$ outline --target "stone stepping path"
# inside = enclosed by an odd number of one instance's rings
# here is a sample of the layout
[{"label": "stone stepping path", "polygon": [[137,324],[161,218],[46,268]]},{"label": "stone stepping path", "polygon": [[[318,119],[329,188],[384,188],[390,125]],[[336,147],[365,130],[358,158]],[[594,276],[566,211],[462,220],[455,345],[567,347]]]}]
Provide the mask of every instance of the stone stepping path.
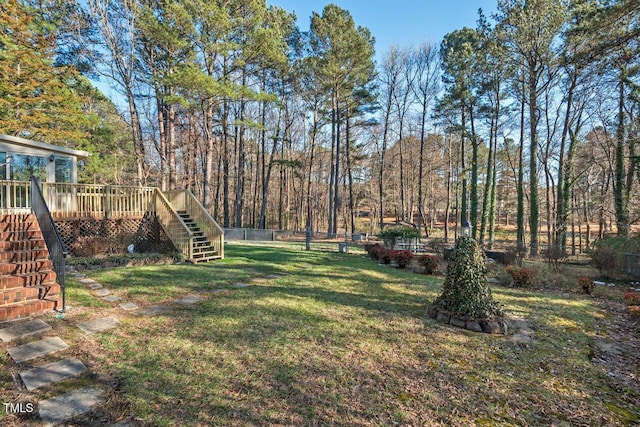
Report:
[{"label": "stone stepping path", "polygon": [[105,317],[107,318],[102,318],[84,322],[77,324],[78,327],[87,334],[92,334],[114,328],[120,325],[120,322],[116,319],[112,317]]},{"label": "stone stepping path", "polygon": [[28,391],[32,391],[38,388],[46,386],[70,378],[77,376],[87,371],[87,367],[80,361],[75,359],[67,359],[55,362],[20,373],[22,380]]},{"label": "stone stepping path", "polygon": [[68,348],[68,346],[63,340],[56,336],[36,341],[16,347],[8,348],[7,351],[16,363],[20,363],[57,352]]},{"label": "stone stepping path", "polygon": [[232,284],[231,287],[236,288],[245,288],[251,286],[251,284],[243,283],[234,283],[236,284]]},{"label": "stone stepping path", "polygon": [[117,296],[113,295],[108,295],[108,296],[101,298],[105,301],[110,302],[117,302],[121,300],[121,298]]},{"label": "stone stepping path", "polygon": [[179,299],[176,301],[178,304],[185,305],[191,305],[200,302],[204,300],[203,298],[197,295],[189,295]]},{"label": "stone stepping path", "polygon": [[103,286],[99,283],[93,283],[88,285],[88,287],[92,290],[96,290],[103,289]]},{"label": "stone stepping path", "polygon": [[147,317],[159,315],[164,313],[168,311],[169,309],[170,308],[164,306],[158,305],[154,306],[152,306],[139,310],[135,312],[136,315],[141,316]]},{"label": "stone stepping path", "polygon": [[96,296],[100,297],[104,297],[111,294],[109,290],[102,288],[100,289],[98,289],[95,293]]},{"label": "stone stepping path", "polygon": [[251,280],[253,283],[260,284],[267,283],[268,281],[267,279],[263,278],[255,278]]},{"label": "stone stepping path", "polygon": [[83,388],[39,402],[39,415],[45,425],[58,425],[73,417],[89,412],[95,406],[103,402],[102,396],[104,393],[102,390],[94,388]]},{"label": "stone stepping path", "polygon": [[0,330],[0,339],[4,342],[9,342],[18,338],[22,338],[40,333],[52,329],[50,325],[39,319],[17,324]]},{"label": "stone stepping path", "polygon": [[125,303],[120,303],[119,306],[123,309],[127,311],[131,311],[139,309],[139,306],[134,303],[130,302],[123,302]]},{"label": "stone stepping path", "polygon": [[80,278],[79,282],[86,285],[89,285],[97,283],[99,283],[94,280],[86,277],[81,279]]}]

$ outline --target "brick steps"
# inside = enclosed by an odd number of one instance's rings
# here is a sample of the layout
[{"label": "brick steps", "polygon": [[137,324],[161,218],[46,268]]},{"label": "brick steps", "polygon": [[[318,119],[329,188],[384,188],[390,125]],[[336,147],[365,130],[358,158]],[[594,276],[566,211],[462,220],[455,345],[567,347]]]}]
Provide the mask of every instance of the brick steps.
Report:
[{"label": "brick steps", "polygon": [[30,214],[11,214],[9,215],[0,215],[0,322],[29,317],[59,308],[60,300],[60,288],[56,281],[56,274],[53,270],[46,245],[35,216]]}]

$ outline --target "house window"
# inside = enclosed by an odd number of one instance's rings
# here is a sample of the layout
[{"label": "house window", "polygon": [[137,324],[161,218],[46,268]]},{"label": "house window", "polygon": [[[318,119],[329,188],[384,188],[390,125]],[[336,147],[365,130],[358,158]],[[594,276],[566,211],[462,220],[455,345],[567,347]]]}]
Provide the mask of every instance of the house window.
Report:
[{"label": "house window", "polygon": [[55,183],[72,183],[72,158],[55,158]]},{"label": "house window", "polygon": [[47,158],[39,156],[18,154],[13,154],[10,168],[11,176],[10,180],[29,181],[32,175],[38,177],[42,182],[46,182],[46,172]]},{"label": "house window", "polygon": [[6,178],[7,157],[7,153],[5,152],[0,152],[0,180],[5,180]]}]

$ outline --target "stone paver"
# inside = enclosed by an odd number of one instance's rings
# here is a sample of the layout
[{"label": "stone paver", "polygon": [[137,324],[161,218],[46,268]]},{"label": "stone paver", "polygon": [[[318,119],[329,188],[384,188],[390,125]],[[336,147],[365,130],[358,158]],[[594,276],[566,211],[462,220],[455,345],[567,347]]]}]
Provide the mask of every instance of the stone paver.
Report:
[{"label": "stone paver", "polygon": [[39,415],[45,425],[58,425],[75,416],[83,414],[91,410],[95,406],[103,402],[102,396],[104,393],[102,390],[94,388],[83,388],[39,402]]},{"label": "stone paver", "polygon": [[20,346],[6,349],[7,351],[16,363],[20,363],[43,356],[68,348],[68,345],[63,340],[56,336],[28,343]]},{"label": "stone paver", "polygon": [[87,334],[91,334],[104,331],[110,329],[114,328],[120,325],[120,322],[116,319],[112,317],[105,317],[107,318],[102,318],[84,322],[77,324],[78,327]]},{"label": "stone paver", "polygon": [[268,281],[267,279],[263,278],[255,278],[251,280],[254,283],[260,284],[267,283]]},{"label": "stone paver", "polygon": [[278,279],[284,276],[276,274],[271,274],[273,275],[266,276],[270,279]]},{"label": "stone paver", "polygon": [[130,311],[139,309],[139,306],[134,303],[130,302],[125,302],[118,305],[125,310]]},{"label": "stone paver", "polygon": [[99,297],[103,297],[109,295],[110,295],[110,291],[106,289],[102,288],[103,289],[98,289],[95,293],[95,295]]},{"label": "stone paver", "polygon": [[244,283],[234,283],[236,284],[232,284],[231,287],[238,288],[243,288],[251,286],[250,284]]},{"label": "stone paver", "polygon": [[0,339],[4,342],[9,342],[15,339],[30,336],[51,329],[51,326],[39,319],[20,323],[0,330]]},{"label": "stone paver", "polygon": [[91,290],[95,290],[102,289],[103,287],[101,284],[96,282],[88,285]]},{"label": "stone paver", "polygon": [[117,296],[113,295],[108,295],[108,296],[101,298],[105,301],[110,302],[116,302],[121,300],[121,298]]},{"label": "stone paver", "polygon": [[168,308],[164,306],[157,305],[155,306],[151,306],[140,310],[135,313],[135,314],[146,317],[158,315],[165,313],[168,309]]},{"label": "stone paver", "polygon": [[189,295],[179,299],[176,301],[178,304],[187,305],[191,305],[204,300],[203,298],[197,295]]},{"label": "stone paver", "polygon": [[84,278],[79,280],[82,284],[88,285],[92,284],[97,283],[95,280],[88,278]]},{"label": "stone paver", "polygon": [[74,359],[65,359],[19,373],[28,391],[29,391],[61,381],[65,379],[77,376],[88,370],[87,368],[81,361]]},{"label": "stone paver", "polygon": [[513,324],[519,332],[511,336],[511,341],[522,344],[529,344],[533,342],[535,338],[535,332],[531,328],[529,323],[524,318],[516,317],[513,320]]}]

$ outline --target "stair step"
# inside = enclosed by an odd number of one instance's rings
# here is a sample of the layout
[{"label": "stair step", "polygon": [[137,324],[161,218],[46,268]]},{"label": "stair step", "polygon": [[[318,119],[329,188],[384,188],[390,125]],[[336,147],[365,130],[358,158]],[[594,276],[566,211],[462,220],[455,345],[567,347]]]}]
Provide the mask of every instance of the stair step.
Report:
[{"label": "stair step", "polygon": [[37,229],[29,229],[31,230],[8,231],[0,231],[0,241],[30,240],[35,239],[42,239],[43,235],[41,231]]},{"label": "stair step", "polygon": [[37,249],[39,250],[23,251],[0,252],[0,263],[4,262],[5,263],[28,262],[35,261],[44,260],[48,259],[48,251],[44,249]]},{"label": "stair step", "polygon": [[11,306],[25,302],[44,299],[50,297],[56,297],[59,292],[60,288],[58,284],[55,284],[51,286],[39,286],[25,287],[8,290],[5,290],[0,296],[0,307]]},{"label": "stair step", "polygon": [[9,274],[13,275],[16,274],[24,274],[34,272],[40,272],[52,269],[52,262],[49,260],[40,260],[38,261],[16,262],[4,264],[0,264],[0,275],[4,275]]},{"label": "stair step", "polygon": [[5,241],[0,241],[0,250],[5,251],[25,251],[42,250],[46,249],[46,244],[44,239],[34,239],[32,240],[27,240]]},{"label": "stair step", "polygon": [[0,276],[0,289],[10,289],[20,287],[22,287],[52,285],[56,282],[56,273],[52,271],[47,271],[43,272],[39,272],[6,276]]},{"label": "stair step", "polygon": [[28,318],[37,315],[46,313],[54,310],[58,308],[61,303],[56,299],[50,300],[46,299],[44,300],[40,300],[25,302],[18,305],[7,307],[0,307],[0,321],[5,321]]}]

